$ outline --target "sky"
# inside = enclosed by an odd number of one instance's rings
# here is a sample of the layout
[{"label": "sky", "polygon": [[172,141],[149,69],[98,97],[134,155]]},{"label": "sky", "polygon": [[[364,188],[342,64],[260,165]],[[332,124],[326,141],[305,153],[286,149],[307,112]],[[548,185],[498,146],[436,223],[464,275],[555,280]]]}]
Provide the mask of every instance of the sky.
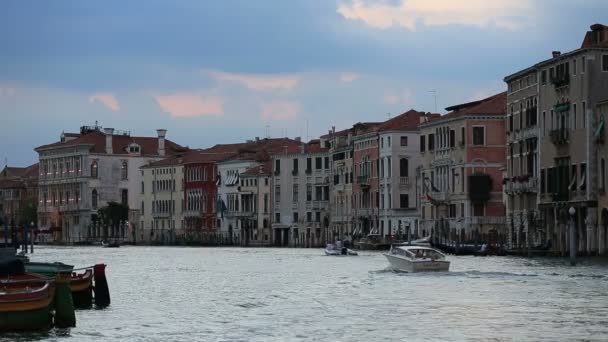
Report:
[{"label": "sky", "polygon": [[182,145],[197,148],[263,137],[299,136],[306,140],[318,137],[335,126],[338,131],[360,121],[381,121],[411,109],[444,113],[444,107],[479,99],[506,90],[503,77],[549,57],[553,50],[568,51],[578,48],[586,31],[595,23],[608,24],[608,0],[283,0],[73,1],[2,0],[0,4],[0,165],[25,166],[37,161],[35,147],[57,141],[62,132],[77,132],[82,125],[95,125],[130,131],[132,135],[155,136],[158,128],[168,129],[167,138]]}]

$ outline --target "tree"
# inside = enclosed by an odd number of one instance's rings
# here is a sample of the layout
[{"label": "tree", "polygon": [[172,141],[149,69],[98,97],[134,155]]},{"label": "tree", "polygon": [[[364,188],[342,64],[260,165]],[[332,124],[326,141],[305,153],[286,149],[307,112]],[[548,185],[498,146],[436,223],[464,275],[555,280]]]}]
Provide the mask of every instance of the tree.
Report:
[{"label": "tree", "polygon": [[[120,223],[128,221],[129,209],[128,205],[124,205],[116,202],[108,202],[107,206],[103,207],[98,210],[98,215],[102,225],[106,227],[112,227],[112,231],[115,232],[114,228],[118,228]],[[104,238],[108,235],[106,231],[104,231]]]},{"label": "tree", "polygon": [[37,207],[35,203],[31,199],[27,199],[24,203],[24,205],[19,209],[18,214],[19,221],[18,222],[20,226],[27,225],[29,226],[32,221],[35,224],[37,224]]}]

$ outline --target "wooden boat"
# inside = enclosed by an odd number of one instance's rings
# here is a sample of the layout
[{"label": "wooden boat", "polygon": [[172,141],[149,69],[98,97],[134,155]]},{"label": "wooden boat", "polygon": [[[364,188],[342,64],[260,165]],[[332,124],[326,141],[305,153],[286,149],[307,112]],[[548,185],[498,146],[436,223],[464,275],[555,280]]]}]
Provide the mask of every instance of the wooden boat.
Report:
[{"label": "wooden boat", "polygon": [[70,287],[72,295],[74,306],[78,308],[87,307],[91,306],[93,301],[93,269],[87,269],[81,273],[72,273],[71,278]]},{"label": "wooden boat", "polygon": [[74,266],[58,262],[51,263],[37,262],[29,262],[25,263],[25,272],[40,274],[46,276],[53,277],[60,273],[70,273],[74,270]]},{"label": "wooden boat", "polygon": [[16,275],[4,275],[0,281],[0,331],[34,331],[47,330],[52,327],[53,321],[53,302],[55,294],[55,280],[38,275],[25,273]]}]

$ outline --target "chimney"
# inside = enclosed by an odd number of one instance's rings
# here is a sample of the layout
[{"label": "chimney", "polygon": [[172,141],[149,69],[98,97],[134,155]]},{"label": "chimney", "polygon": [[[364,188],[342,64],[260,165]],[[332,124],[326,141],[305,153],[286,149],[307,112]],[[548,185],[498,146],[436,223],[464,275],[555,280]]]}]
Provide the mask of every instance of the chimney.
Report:
[{"label": "chimney", "polygon": [[301,142],[301,137],[295,137],[294,141],[295,140],[297,142]]},{"label": "chimney", "polygon": [[158,141],[158,155],[163,156],[165,156],[165,137],[167,130],[165,129],[157,129]]},{"label": "chimney", "polygon": [[112,128],[104,128],[104,133],[106,138],[105,149],[106,154],[113,154],[112,140],[113,132],[114,134],[114,129]]},{"label": "chimney", "polygon": [[559,51],[552,51],[552,57],[555,58],[560,56],[561,54],[561,52]]}]

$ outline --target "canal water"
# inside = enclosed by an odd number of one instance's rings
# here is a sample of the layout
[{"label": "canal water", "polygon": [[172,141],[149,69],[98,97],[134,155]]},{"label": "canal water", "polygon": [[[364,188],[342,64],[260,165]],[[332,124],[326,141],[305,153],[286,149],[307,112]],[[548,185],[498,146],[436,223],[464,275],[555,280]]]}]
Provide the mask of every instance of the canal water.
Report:
[{"label": "canal water", "polygon": [[608,340],[608,263],[597,260],[586,260],[571,268],[564,259],[530,259],[510,257],[450,257],[452,271],[444,274],[406,274],[387,271],[387,261],[380,253],[364,252],[355,257],[326,257],[321,249],[282,249],[125,247],[115,249],[93,247],[65,248],[38,247],[30,258],[35,261],[61,261],[83,267],[105,261],[112,300],[111,307],[102,310],[77,311],[77,327],[67,330],[53,330],[47,334],[3,335],[0,340],[115,341],[412,341],[421,340],[542,340],[547,341]]}]

